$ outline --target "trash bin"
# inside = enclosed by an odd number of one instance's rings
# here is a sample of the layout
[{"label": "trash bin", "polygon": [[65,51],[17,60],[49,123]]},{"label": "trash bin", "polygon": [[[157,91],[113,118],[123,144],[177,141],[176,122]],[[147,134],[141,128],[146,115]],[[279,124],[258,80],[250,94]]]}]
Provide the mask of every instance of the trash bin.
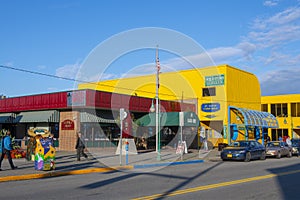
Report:
[{"label": "trash bin", "polygon": [[54,164],[55,158],[55,149],[52,145],[52,139],[48,138],[42,138],[36,138],[35,160],[35,170],[44,170],[46,171],[55,169],[55,162]]},{"label": "trash bin", "polygon": [[218,151],[222,151],[224,148],[228,146],[226,143],[219,143],[218,146]]}]

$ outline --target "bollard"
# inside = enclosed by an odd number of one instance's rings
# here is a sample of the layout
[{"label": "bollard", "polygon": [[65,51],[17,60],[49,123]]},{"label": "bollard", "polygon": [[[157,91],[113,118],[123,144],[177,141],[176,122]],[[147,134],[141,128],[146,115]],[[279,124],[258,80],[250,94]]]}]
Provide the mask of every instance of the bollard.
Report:
[{"label": "bollard", "polygon": [[129,147],[129,143],[127,140],[125,143],[126,159],[126,165],[128,165],[128,155]]}]

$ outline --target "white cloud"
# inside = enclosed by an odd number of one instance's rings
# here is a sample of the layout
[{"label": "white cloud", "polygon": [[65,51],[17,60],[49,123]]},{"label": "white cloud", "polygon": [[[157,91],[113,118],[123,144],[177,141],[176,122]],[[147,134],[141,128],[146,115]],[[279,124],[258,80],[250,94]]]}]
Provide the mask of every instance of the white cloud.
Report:
[{"label": "white cloud", "polygon": [[278,5],[278,0],[267,0],[265,1],[264,1],[263,5],[268,7],[272,7]]},{"label": "white cloud", "polygon": [[78,63],[74,63],[76,64],[67,64],[63,66],[56,69],[56,74],[54,75],[61,77],[71,79],[75,79],[77,75],[78,71],[80,67],[80,64]]},{"label": "white cloud", "polygon": [[291,94],[299,94],[300,92],[300,86],[299,88],[300,82],[299,76],[300,72],[300,68],[288,68],[290,69],[279,70],[268,72],[260,76],[262,95],[270,95]]},{"label": "white cloud", "polygon": [[268,18],[259,18],[255,19],[251,27],[252,30],[249,33],[244,39],[252,43],[256,43],[258,47],[262,48],[271,48],[275,46],[279,46],[293,41],[300,40],[300,7],[292,7],[294,8],[289,8]]}]

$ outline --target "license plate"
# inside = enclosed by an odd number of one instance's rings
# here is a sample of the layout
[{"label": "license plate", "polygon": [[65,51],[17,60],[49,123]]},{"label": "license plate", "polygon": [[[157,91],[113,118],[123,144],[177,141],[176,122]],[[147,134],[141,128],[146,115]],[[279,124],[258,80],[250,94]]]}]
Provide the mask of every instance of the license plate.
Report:
[{"label": "license plate", "polygon": [[227,154],[228,159],[229,158],[232,158],[232,154]]}]

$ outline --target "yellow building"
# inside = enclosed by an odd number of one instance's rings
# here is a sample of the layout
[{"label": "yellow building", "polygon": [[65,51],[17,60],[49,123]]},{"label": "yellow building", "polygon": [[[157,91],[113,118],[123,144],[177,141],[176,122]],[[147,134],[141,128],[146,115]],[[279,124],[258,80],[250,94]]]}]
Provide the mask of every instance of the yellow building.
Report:
[{"label": "yellow building", "polygon": [[277,119],[279,124],[279,128],[274,129],[274,128],[269,130],[268,133],[272,140],[278,140],[279,137],[289,136],[291,138],[299,138],[300,134],[300,94],[291,94],[289,95],[264,96],[263,96],[261,100],[262,104],[261,110],[273,114]]},{"label": "yellow building", "polygon": [[[227,141],[226,128],[227,124],[228,108],[230,106],[260,111],[261,107],[261,100],[260,85],[257,77],[253,74],[233,67],[228,65],[220,65],[201,68],[197,68],[172,72],[164,72],[160,73],[159,78],[160,87],[159,88],[159,98],[165,100],[172,100],[188,102],[194,102],[198,108],[197,113],[200,119],[202,130],[210,141],[216,146],[218,143]],[[150,75],[142,76],[103,81],[96,83],[85,83],[78,86],[79,89],[91,89],[119,93],[132,95],[151,98],[155,98],[156,90],[156,74]],[[241,132],[239,139],[245,139],[245,134]],[[235,118],[230,120],[234,122]]]}]

